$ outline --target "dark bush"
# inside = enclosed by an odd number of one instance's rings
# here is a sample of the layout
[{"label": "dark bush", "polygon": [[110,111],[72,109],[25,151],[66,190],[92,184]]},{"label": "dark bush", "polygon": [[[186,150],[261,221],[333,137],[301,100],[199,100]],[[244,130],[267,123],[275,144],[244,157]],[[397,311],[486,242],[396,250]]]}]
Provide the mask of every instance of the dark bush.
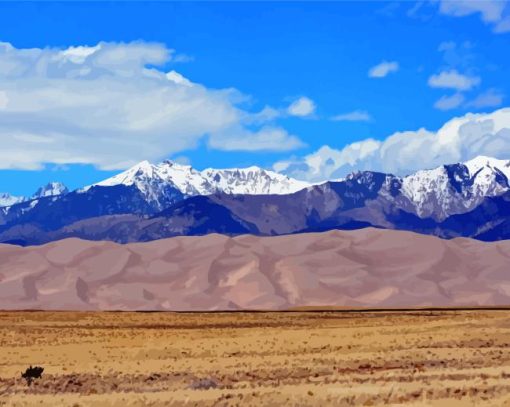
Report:
[{"label": "dark bush", "polygon": [[30,386],[33,380],[41,378],[44,368],[37,366],[34,367],[30,366],[31,367],[27,368],[25,372],[21,374],[21,377],[25,379],[28,385]]}]

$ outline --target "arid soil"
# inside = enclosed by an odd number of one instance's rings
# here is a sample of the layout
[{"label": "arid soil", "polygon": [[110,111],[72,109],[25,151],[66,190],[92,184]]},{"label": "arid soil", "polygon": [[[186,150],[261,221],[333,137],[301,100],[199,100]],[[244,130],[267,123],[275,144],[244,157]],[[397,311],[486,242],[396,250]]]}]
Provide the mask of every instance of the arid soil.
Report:
[{"label": "arid soil", "polygon": [[510,241],[486,243],[470,239],[443,240],[436,237],[407,232],[367,228],[354,231],[336,231],[269,237],[245,235],[232,238],[227,236],[214,234],[192,237],[178,237],[151,242],[122,245],[110,242],[94,242],[77,239],[68,239],[44,245],[25,248],[0,244],[0,309],[18,310],[29,309],[60,310],[156,310],[183,311],[230,310],[246,309],[257,310],[279,310],[305,306],[383,307],[468,306],[510,305]]},{"label": "arid soil", "polygon": [[[0,312],[0,406],[192,406],[250,406],[305,405],[366,406],[399,404],[437,406],[510,406],[510,311],[457,311],[229,313],[145,313],[89,312],[78,313],[58,312]],[[28,386],[20,375],[29,365],[40,365],[45,369],[41,379]]]}]

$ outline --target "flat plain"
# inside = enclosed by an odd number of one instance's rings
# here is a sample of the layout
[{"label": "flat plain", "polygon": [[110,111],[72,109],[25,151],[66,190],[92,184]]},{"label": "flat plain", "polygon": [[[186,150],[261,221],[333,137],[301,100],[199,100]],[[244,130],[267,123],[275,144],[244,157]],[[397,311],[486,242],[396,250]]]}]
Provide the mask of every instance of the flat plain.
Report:
[{"label": "flat plain", "polygon": [[[65,312],[0,312],[0,406],[107,406],[240,405],[245,406],[302,405],[371,406],[381,405],[474,406],[510,406],[510,311],[468,310],[425,310],[419,311],[349,312],[268,312],[198,313]],[[42,378],[28,386],[20,374],[30,365],[39,365],[45,368]]]}]

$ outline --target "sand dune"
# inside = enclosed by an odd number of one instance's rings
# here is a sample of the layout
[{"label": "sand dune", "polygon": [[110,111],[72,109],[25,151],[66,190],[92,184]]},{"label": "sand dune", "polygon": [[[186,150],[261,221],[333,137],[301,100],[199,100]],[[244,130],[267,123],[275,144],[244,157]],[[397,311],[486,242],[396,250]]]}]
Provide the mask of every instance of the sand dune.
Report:
[{"label": "sand dune", "polygon": [[103,310],[189,310],[282,309],[304,306],[387,307],[510,305],[510,241],[486,243],[468,239],[441,240],[435,237],[399,231],[379,230],[370,228],[356,231],[335,231],[273,237],[240,236],[232,238],[215,234],[199,237],[178,237],[150,242],[122,245],[109,242],[94,242],[75,239],[68,239],[44,245],[23,248],[9,245],[0,245],[0,309]]}]

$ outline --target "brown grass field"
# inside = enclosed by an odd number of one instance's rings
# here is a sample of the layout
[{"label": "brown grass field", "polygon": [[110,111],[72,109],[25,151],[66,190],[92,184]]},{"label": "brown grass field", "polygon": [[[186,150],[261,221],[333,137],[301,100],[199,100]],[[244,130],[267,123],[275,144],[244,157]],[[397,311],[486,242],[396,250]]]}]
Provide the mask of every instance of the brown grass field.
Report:
[{"label": "brown grass field", "polygon": [[[510,406],[510,311],[444,311],[232,313],[134,313],[8,312],[0,313],[0,406],[121,406],[234,405],[251,406],[304,405],[367,406],[405,404],[415,406]],[[44,366],[43,377],[29,387],[19,375],[31,364]]]}]

